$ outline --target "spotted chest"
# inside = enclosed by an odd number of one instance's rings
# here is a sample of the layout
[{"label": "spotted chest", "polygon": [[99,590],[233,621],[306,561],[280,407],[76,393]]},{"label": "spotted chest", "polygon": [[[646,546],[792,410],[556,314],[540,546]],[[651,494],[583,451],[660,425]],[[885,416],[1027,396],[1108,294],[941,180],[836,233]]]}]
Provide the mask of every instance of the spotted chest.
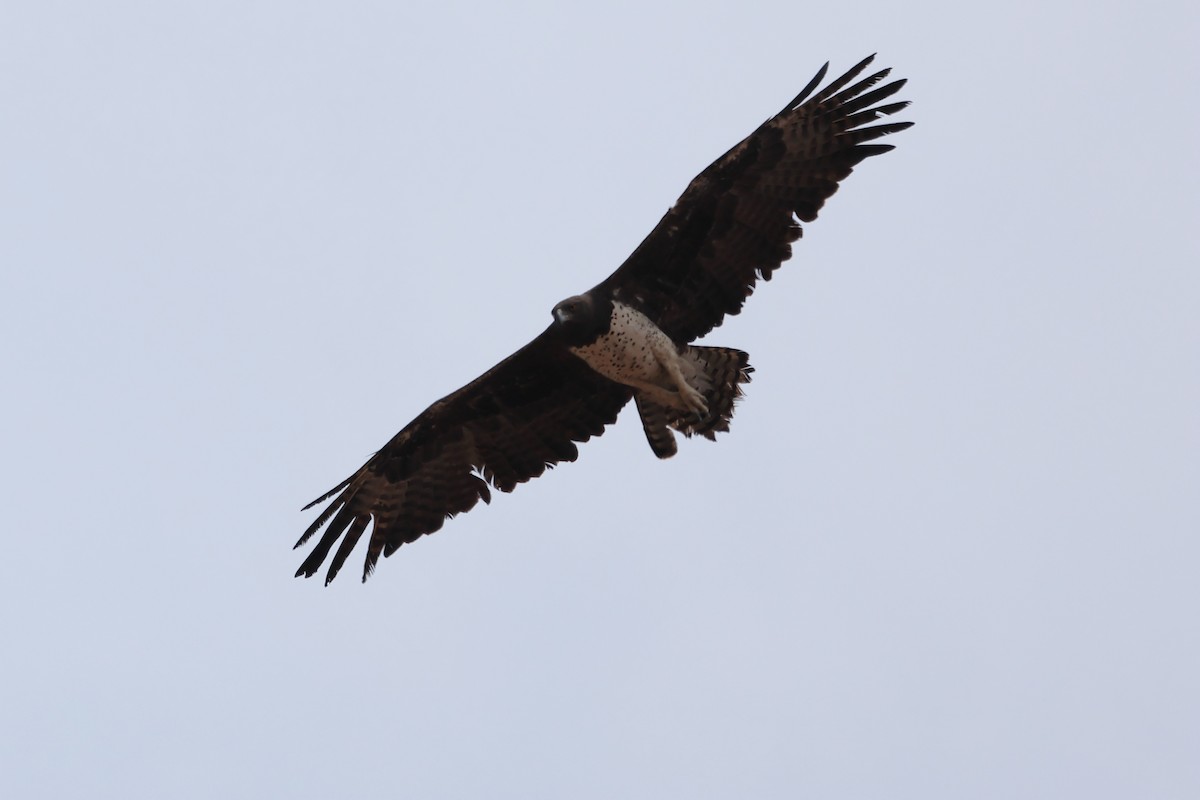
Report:
[{"label": "spotted chest", "polygon": [[675,344],[648,317],[631,307],[619,302],[614,302],[609,331],[590,344],[570,348],[573,352],[599,373],[615,381],[629,385],[662,384],[665,376],[662,360],[675,354]]}]

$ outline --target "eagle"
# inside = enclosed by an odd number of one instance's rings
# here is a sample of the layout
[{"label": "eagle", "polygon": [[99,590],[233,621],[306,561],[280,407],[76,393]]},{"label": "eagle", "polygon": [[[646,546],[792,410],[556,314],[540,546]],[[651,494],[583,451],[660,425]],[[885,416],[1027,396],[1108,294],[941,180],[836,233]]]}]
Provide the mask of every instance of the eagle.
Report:
[{"label": "eagle", "polygon": [[468,384],[429,406],[348,478],[305,507],[305,511],[333,498],[295,544],[298,549],[325,528],[295,576],[313,577],[335,548],[324,583],[332,581],[370,525],[362,581],[372,575],[380,557],[441,528],[446,520],[491,500],[491,488],[507,493],[559,463],[577,460],[577,445],[603,433],[632,398],[654,456],[667,459],[678,451],[674,433],[711,439],[728,430],[734,407],[753,371],[745,351],[692,344],[740,310],[759,279],[766,280],[791,256],[791,245],[859,162],[894,149],[875,140],[911,127],[910,121],[874,123],[904,109],[909,103],[891,100],[906,80],[886,82],[890,68],[861,77],[875,58],[873,54],[821,88],[829,63],[784,108],[701,172],[625,262],[599,285],[554,305],[551,324],[536,338]]}]

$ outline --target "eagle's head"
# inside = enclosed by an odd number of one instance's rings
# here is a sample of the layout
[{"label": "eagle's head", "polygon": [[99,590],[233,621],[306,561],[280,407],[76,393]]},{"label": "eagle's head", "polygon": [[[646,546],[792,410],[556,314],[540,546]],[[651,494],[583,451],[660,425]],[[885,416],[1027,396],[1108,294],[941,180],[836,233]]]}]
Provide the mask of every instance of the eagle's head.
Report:
[{"label": "eagle's head", "polygon": [[553,308],[554,325],[562,333],[569,344],[578,346],[589,343],[606,330],[610,321],[607,316],[598,312],[597,304],[590,294],[571,296],[559,303]]}]

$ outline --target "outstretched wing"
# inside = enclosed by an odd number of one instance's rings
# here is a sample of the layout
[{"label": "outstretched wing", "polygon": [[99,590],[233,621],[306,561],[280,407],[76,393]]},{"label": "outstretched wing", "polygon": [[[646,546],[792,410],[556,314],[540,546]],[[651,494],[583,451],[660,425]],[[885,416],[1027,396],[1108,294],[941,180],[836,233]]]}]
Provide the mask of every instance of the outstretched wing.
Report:
[{"label": "outstretched wing", "polygon": [[759,278],[766,280],[791,254],[791,243],[802,235],[800,223],[813,221],[826,200],[862,159],[889,151],[893,146],[869,142],[912,126],[911,122],[867,125],[904,108],[908,102],[881,103],[905,85],[902,79],[872,89],[891,72],[887,68],[854,82],[873,60],[872,55],[813,95],[826,74],[828,62],[793,101],[697,176],[667,214],[618,270],[601,284],[619,297],[635,298],[662,330],[677,341],[692,341],[718,326],[726,314],[737,314]]},{"label": "outstretched wing", "polygon": [[631,397],[631,389],[604,378],[556,343],[549,329],[532,342],[463,388],[434,403],[401,431],[352,476],[305,508],[337,496],[297,541],[298,548],[328,523],[319,541],[295,575],[310,577],[318,571],[336,542],[341,541],[328,568],[326,584],[332,581],[372,520],[373,524],[363,571],[364,582],[382,554],[386,557],[402,545],[441,528],[447,518],[472,509],[480,499],[490,502],[489,485],[509,493],[519,484],[537,476],[560,461],[574,461],[578,454],[576,443],[601,434]]}]

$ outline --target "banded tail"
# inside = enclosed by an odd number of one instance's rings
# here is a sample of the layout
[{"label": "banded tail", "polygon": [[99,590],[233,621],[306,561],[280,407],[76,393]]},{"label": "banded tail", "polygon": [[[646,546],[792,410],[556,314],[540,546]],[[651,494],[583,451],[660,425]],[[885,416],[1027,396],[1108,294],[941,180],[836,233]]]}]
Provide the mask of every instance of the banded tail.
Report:
[{"label": "banded tail", "polygon": [[713,441],[717,432],[728,432],[736,401],[743,395],[742,384],[749,383],[753,368],[748,363],[748,354],[737,349],[718,347],[688,346],[682,355],[695,369],[695,381],[688,380],[702,392],[708,405],[708,412],[702,419],[689,410],[660,403],[640,391],[635,394],[636,403],[646,436],[653,452],[660,459],[670,458],[678,451],[672,428],[688,437],[699,434]]}]

